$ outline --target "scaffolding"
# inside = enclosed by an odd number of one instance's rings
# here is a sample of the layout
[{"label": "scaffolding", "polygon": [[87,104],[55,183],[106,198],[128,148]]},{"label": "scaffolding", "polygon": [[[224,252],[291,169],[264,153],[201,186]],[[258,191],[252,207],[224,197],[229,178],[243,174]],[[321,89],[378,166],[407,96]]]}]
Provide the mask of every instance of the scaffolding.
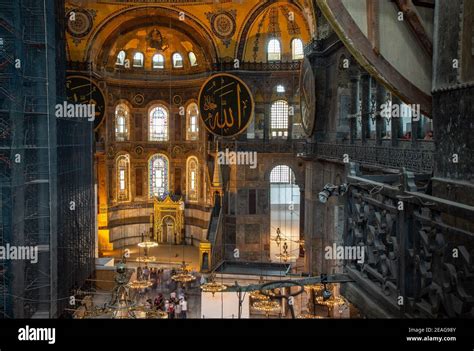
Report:
[{"label": "scaffolding", "polygon": [[[83,119],[75,121],[56,119],[53,106],[65,100],[65,52],[63,47],[64,31],[63,27],[64,9],[61,1],[53,0],[0,0],[0,245],[32,246],[38,248],[38,262],[0,260],[0,318],[58,317],[64,309],[75,289],[79,288],[92,273],[94,260],[94,210],[92,148],[93,132],[91,124]],[[71,201],[75,202],[75,210],[71,210]]]}]

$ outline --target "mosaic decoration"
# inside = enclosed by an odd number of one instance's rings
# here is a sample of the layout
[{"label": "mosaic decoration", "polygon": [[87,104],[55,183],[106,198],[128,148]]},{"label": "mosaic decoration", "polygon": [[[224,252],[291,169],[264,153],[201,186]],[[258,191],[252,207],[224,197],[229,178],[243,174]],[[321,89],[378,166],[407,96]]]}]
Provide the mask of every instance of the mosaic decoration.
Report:
[{"label": "mosaic decoration", "polygon": [[254,103],[251,92],[246,84],[238,78],[232,75],[223,73],[212,76],[203,84],[199,94],[198,102],[201,118],[207,130],[214,135],[224,137],[232,137],[237,135],[246,130],[253,117]]},{"label": "mosaic decoration", "polygon": [[288,33],[291,35],[297,35],[301,34],[301,32],[296,20],[290,20],[290,11],[288,7],[286,6],[282,6],[281,9],[281,11],[284,17],[286,18],[287,24]]},{"label": "mosaic decoration", "polygon": [[147,35],[146,39],[149,47],[159,50],[164,51],[168,49],[169,45],[168,45],[166,40],[162,35],[160,31],[156,28],[153,28]]},{"label": "mosaic decoration", "polygon": [[227,11],[219,11],[214,13],[210,12],[205,14],[210,22],[212,31],[215,36],[219,38],[226,47],[230,46],[231,39],[235,33],[236,29],[236,20],[235,22],[236,14],[236,10],[231,10]]},{"label": "mosaic decoration", "polygon": [[[89,10],[78,8],[74,8],[72,9],[66,9],[66,20],[67,24],[66,28],[68,33],[73,37],[73,41],[75,45],[79,45],[82,39],[89,34],[93,26],[93,21],[96,16],[96,10]],[[75,20],[71,20],[72,17]]]}]

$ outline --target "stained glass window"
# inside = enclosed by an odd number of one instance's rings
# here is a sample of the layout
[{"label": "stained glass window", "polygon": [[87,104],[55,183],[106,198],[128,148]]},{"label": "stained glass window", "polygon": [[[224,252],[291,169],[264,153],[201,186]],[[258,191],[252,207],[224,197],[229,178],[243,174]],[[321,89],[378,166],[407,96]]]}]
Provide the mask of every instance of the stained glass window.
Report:
[{"label": "stained glass window", "polygon": [[118,104],[115,110],[115,123],[116,141],[124,141],[128,140],[129,113],[129,111],[128,107],[124,104]]},{"label": "stained glass window", "polygon": [[281,165],[274,167],[270,174],[270,182],[273,183],[294,183],[294,174],[292,170],[288,166],[284,165]]},{"label": "stained glass window", "polygon": [[129,170],[130,164],[129,159],[129,155],[122,155],[117,158],[117,201],[125,201],[129,199]]},{"label": "stained glass window", "polygon": [[149,121],[149,141],[168,141],[168,111],[165,106],[159,105],[151,109],[149,116],[150,120]]},{"label": "stained glass window", "polygon": [[198,199],[199,186],[198,185],[198,161],[196,157],[189,157],[187,161],[187,195],[188,201],[197,201]]},{"label": "stained glass window", "polygon": [[152,68],[155,69],[163,69],[164,67],[164,56],[161,54],[155,54],[152,59]]},{"label": "stained glass window", "polygon": [[121,66],[123,66],[125,63],[126,54],[123,50],[119,52],[117,56],[116,65]]},{"label": "stained glass window", "polygon": [[180,53],[174,53],[172,57],[173,65],[174,68],[182,68],[183,66],[183,59]]},{"label": "stained glass window", "polygon": [[199,136],[199,126],[198,128],[199,112],[198,107],[196,103],[192,103],[188,105],[186,113],[187,119],[186,139],[189,140],[198,140]]},{"label": "stained glass window", "polygon": [[277,39],[271,39],[268,43],[267,51],[267,55],[268,61],[279,61],[281,58],[281,50],[280,41]]},{"label": "stained glass window", "polygon": [[190,61],[191,66],[196,66],[198,65],[196,55],[195,56],[194,52],[189,52],[188,56]]},{"label": "stained glass window", "polygon": [[291,41],[292,52],[292,59],[295,60],[299,60],[304,58],[303,43],[301,39],[297,38],[296,38]]},{"label": "stained glass window", "polygon": [[143,53],[139,52],[136,52],[133,57],[133,67],[143,67],[144,61],[144,57]]},{"label": "stained glass window", "polygon": [[168,158],[164,155],[160,154],[156,154],[151,157],[149,161],[149,193],[150,197],[156,196],[163,197],[169,193],[169,163]]},{"label": "stained glass window", "polygon": [[287,138],[288,134],[288,118],[289,112],[288,103],[284,100],[279,100],[274,102],[271,106],[271,117],[270,115],[271,123],[271,134],[272,138]]}]

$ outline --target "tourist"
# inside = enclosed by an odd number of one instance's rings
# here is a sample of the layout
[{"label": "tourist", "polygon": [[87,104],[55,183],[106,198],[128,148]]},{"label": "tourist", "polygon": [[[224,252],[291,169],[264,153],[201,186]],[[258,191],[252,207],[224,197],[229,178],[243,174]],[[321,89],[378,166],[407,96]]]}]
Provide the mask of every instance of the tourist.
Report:
[{"label": "tourist", "polygon": [[182,307],[180,303],[177,303],[175,306],[175,314],[177,319],[180,319],[182,316]]},{"label": "tourist", "polygon": [[188,311],[187,305],[187,301],[184,297],[181,301],[180,299],[181,313],[180,319],[186,319],[187,317],[187,309]]},{"label": "tourist", "polygon": [[433,140],[433,131],[428,131],[425,136],[424,139],[425,140]]}]

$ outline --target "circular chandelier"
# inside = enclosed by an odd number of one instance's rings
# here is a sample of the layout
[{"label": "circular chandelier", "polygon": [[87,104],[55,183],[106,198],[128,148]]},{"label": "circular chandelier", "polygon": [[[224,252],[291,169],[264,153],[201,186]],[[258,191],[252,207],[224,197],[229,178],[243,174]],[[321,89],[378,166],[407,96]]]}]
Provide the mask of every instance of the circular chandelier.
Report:
[{"label": "circular chandelier", "polygon": [[316,315],[306,312],[297,316],[297,319],[323,319],[324,317]]},{"label": "circular chandelier", "polygon": [[249,295],[253,300],[268,300],[271,298],[268,296],[263,294],[258,290],[254,290],[256,291],[252,291]]},{"label": "circular chandelier", "polygon": [[190,273],[188,271],[186,263],[185,264],[184,260],[179,271],[175,274],[171,276],[171,279],[178,282],[184,283],[193,281],[197,278],[195,276]]},{"label": "circular chandelier", "polygon": [[154,256],[147,256],[145,257],[138,257],[136,260],[137,262],[142,263],[156,262],[157,260],[158,259]]},{"label": "circular chandelier", "polygon": [[[317,292],[322,291],[325,289],[325,288],[324,284],[320,283],[316,283],[318,284],[313,284],[305,285],[305,288],[313,290]],[[326,283],[326,287],[327,290],[331,290],[333,287],[331,283]]]},{"label": "circular chandelier", "polygon": [[202,285],[201,286],[201,290],[204,292],[211,292],[213,296],[217,292],[221,292],[227,289],[227,286],[218,282],[215,281],[215,276],[216,275],[212,274],[209,277],[208,282]]},{"label": "circular chandelier", "polygon": [[154,241],[143,241],[138,243],[138,246],[142,248],[150,248],[157,247],[158,245],[158,243]]},{"label": "circular chandelier", "polygon": [[294,259],[297,257],[293,255],[291,255],[288,251],[288,247],[289,249],[287,242],[285,241],[283,245],[283,252],[278,254],[276,254],[276,257],[281,259],[285,262],[289,261],[288,260]]},{"label": "circular chandelier", "polygon": [[154,284],[150,281],[146,280],[135,280],[128,283],[127,286],[132,289],[143,289],[151,287]]},{"label": "circular chandelier", "polygon": [[257,301],[251,306],[256,310],[261,311],[266,313],[267,315],[271,312],[277,311],[280,310],[280,305],[278,302],[270,300],[259,300],[261,301]]},{"label": "circular chandelier", "polygon": [[333,307],[343,305],[347,302],[340,296],[333,296],[330,298],[326,300],[325,301],[323,296],[317,296],[316,298],[316,302],[321,305],[324,305],[329,307]]}]

